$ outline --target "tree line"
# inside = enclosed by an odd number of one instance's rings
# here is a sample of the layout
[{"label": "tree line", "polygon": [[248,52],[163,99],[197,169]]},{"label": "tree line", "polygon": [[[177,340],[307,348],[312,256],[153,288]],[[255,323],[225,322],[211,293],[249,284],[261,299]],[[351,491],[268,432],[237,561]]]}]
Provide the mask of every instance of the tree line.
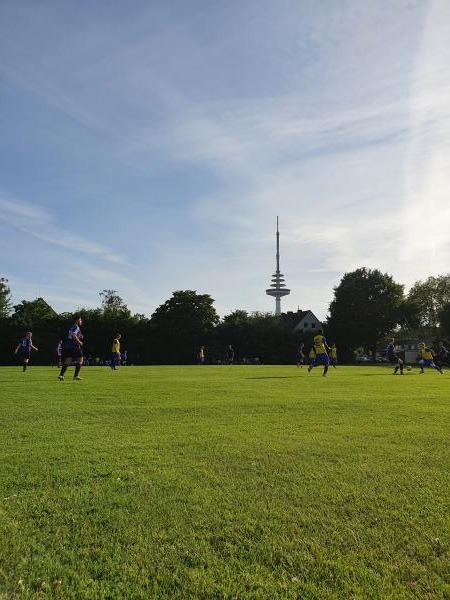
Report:
[{"label": "tree line", "polygon": [[[122,334],[122,348],[128,351],[129,362],[133,364],[189,364],[195,362],[200,344],[206,347],[206,362],[219,362],[224,360],[227,347],[232,344],[238,360],[268,363],[293,363],[296,359],[297,348],[302,341],[307,349],[311,345],[313,333],[295,333],[288,319],[268,313],[250,313],[244,310],[236,310],[220,319],[214,307],[214,300],[210,295],[188,290],[176,291],[148,317],[142,314],[132,314],[122,297],[114,290],[106,289],[100,292],[100,307],[77,310],[84,320],[85,354],[94,358],[104,359],[110,355],[112,340],[117,332]],[[433,277],[415,283],[408,293],[391,276],[376,269],[360,268],[344,275],[336,287],[324,328],[326,337],[337,344],[341,362],[351,362],[357,349],[362,348],[365,352],[375,354],[378,345],[391,335],[416,339],[426,337],[441,339],[450,336],[450,274]],[[71,320],[71,313],[58,314],[42,299],[12,305],[8,280],[3,277],[0,281],[0,364],[14,364],[13,348],[28,329],[34,332],[34,342],[40,351],[33,356],[33,364],[48,364],[52,362],[58,340],[65,339]]]}]

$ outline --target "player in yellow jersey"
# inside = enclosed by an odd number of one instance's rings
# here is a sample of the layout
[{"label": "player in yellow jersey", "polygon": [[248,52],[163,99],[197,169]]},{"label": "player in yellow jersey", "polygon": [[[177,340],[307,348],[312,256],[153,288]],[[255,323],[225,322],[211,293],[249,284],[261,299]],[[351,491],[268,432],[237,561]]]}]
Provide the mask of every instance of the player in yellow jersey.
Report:
[{"label": "player in yellow jersey", "polygon": [[119,332],[114,339],[112,345],[111,362],[110,366],[112,370],[116,370],[117,365],[119,365],[121,356],[120,353],[120,343],[121,335]]},{"label": "player in yellow jersey", "polygon": [[431,348],[427,347],[425,343],[423,342],[419,344],[419,359],[420,357],[419,364],[421,368],[420,374],[424,374],[424,367],[427,366],[436,369],[439,373],[443,374],[442,370],[439,366],[434,363],[434,352]]},{"label": "player in yellow jersey", "polygon": [[322,330],[318,330],[318,334],[314,338],[314,344],[315,358],[314,363],[310,364],[308,371],[309,372],[316,366],[320,365],[324,366],[323,376],[326,377],[328,372],[329,364],[329,357],[328,352],[330,349],[328,346]]}]

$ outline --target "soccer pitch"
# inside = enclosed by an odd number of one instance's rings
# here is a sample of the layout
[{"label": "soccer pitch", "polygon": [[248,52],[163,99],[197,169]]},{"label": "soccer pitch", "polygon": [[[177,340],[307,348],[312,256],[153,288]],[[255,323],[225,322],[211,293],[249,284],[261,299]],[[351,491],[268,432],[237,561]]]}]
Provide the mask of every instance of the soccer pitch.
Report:
[{"label": "soccer pitch", "polygon": [[323,379],[321,367],[311,373],[293,366],[202,366],[198,367],[127,367],[114,372],[107,368],[82,368],[83,382],[72,382],[73,368],[64,382],[57,381],[57,369],[34,367],[24,374],[17,368],[0,368],[0,598],[126,599],[171,598],[284,598],[323,599],[450,598],[450,443],[450,373],[412,371],[396,378],[387,367],[339,367]]}]

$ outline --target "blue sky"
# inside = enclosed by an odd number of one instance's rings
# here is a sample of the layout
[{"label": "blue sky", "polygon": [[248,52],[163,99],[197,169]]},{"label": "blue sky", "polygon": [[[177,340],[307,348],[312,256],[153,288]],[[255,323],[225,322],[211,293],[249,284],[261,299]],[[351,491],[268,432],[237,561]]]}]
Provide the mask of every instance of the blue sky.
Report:
[{"label": "blue sky", "polygon": [[9,278],[15,302],[42,295],[59,311],[99,305],[99,290],[115,288],[133,311],[149,315],[177,289],[191,289],[211,294],[221,316],[235,309],[270,311],[275,302],[264,294],[275,267],[275,216],[280,215],[282,270],[292,294],[282,301],[283,311],[310,308],[322,319],[343,273],[361,266],[383,269],[408,288],[414,281],[449,271],[450,257],[450,3],[446,0],[322,0],[221,0],[75,2],[3,0],[0,8],[0,275]]}]

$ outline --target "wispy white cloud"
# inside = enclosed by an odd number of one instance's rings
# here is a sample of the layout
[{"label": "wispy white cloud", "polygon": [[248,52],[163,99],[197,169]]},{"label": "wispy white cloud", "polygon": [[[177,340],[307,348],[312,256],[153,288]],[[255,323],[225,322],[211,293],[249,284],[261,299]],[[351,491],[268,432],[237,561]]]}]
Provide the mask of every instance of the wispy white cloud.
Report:
[{"label": "wispy white cloud", "polygon": [[10,227],[21,231],[49,244],[69,250],[74,253],[91,254],[102,258],[107,261],[115,263],[121,262],[120,257],[114,256],[112,250],[103,245],[92,242],[68,230],[55,225],[54,219],[50,213],[42,208],[34,206],[22,201],[0,198],[0,221],[6,224]]}]

